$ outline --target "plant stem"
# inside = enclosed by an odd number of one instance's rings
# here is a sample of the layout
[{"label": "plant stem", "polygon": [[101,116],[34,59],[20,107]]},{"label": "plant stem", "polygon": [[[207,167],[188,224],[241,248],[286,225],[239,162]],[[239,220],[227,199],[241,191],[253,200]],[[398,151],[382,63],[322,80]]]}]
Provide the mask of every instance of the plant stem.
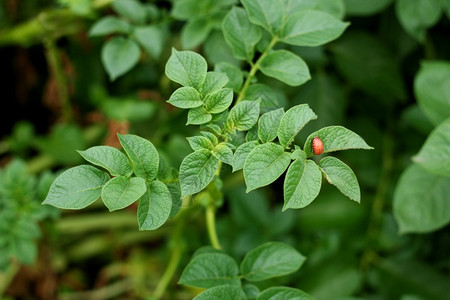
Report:
[{"label": "plant stem", "polygon": [[61,63],[58,50],[54,42],[51,38],[47,38],[45,42],[46,52],[46,56],[49,67],[54,78],[56,82],[59,98],[60,103],[62,108],[62,115],[63,119],[67,122],[72,120],[72,112],[71,105],[69,99],[69,94],[68,90],[66,77]]},{"label": "plant stem", "polygon": [[246,79],[239,93],[238,99],[236,100],[236,104],[237,104],[243,100],[245,93],[257,71],[259,70],[260,64],[270,51],[276,44],[278,42],[278,38],[277,36],[273,36],[273,37],[267,48],[265,50],[257,60],[252,66]]},{"label": "plant stem", "polygon": [[207,206],[206,211],[206,222],[209,238],[213,247],[218,250],[221,250],[221,248],[217,234],[216,230],[215,221],[215,205],[211,204]]},{"label": "plant stem", "polygon": [[0,273],[0,298],[2,298],[1,296],[3,295],[8,288],[10,284],[20,269],[20,264],[15,260],[13,260],[4,273]]}]

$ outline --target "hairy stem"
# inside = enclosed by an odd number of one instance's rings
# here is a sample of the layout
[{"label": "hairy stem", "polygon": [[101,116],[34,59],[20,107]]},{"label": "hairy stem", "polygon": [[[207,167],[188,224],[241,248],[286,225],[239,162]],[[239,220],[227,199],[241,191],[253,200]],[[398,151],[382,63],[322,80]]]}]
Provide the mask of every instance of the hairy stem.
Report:
[{"label": "hairy stem", "polygon": [[246,79],[239,93],[238,99],[236,100],[236,104],[242,101],[244,97],[245,93],[249,86],[256,73],[259,69],[260,68],[260,64],[270,51],[276,44],[278,42],[278,38],[277,36],[273,36],[273,37],[267,48],[265,50],[257,60],[252,66]]},{"label": "hairy stem", "polygon": [[211,204],[207,206],[206,211],[206,223],[209,237],[211,244],[215,249],[220,250],[221,248],[217,234],[216,230],[215,221],[215,205]]}]

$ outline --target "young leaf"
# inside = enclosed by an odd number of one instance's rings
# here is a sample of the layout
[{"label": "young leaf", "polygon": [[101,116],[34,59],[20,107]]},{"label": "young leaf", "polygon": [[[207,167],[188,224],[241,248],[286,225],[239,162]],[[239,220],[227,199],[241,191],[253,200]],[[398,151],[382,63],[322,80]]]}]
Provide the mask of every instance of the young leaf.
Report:
[{"label": "young leaf", "polygon": [[101,194],[102,199],[106,207],[111,211],[122,209],[130,205],[140,198],[146,191],[147,189],[144,178],[138,177],[128,178],[123,176],[119,176],[111,179],[103,186]]},{"label": "young leaf", "polygon": [[281,0],[241,0],[248,14],[250,21],[265,28],[269,32],[275,35],[280,28],[283,21],[284,12],[284,8],[283,4]]},{"label": "young leaf", "polygon": [[217,91],[211,93],[206,97],[205,102],[205,108],[207,112],[213,114],[217,114],[222,112],[226,110],[231,104],[233,100],[233,93],[232,89],[227,88],[225,89],[221,89]]},{"label": "young leaf", "polygon": [[227,299],[246,300],[247,298],[242,290],[239,286],[226,284],[226,285],[215,286],[204,291],[192,299],[195,300],[200,300],[221,299]]},{"label": "young leaf", "polygon": [[450,117],[450,63],[443,61],[428,61],[422,63],[418,73],[417,74],[414,81],[414,92],[421,110],[434,125],[438,125],[446,119]]},{"label": "young leaf", "polygon": [[205,59],[200,55],[194,52],[190,51],[178,51],[172,47],[172,54],[167,62],[165,69],[165,73],[169,79],[178,83],[184,86],[190,87],[194,87],[195,89],[200,90],[205,80],[207,72],[207,63]]},{"label": "young leaf", "polygon": [[273,110],[266,113],[261,116],[258,123],[258,136],[260,140],[264,143],[270,142],[274,140],[277,136],[277,132],[282,118],[284,114],[284,108],[278,108],[280,109]]},{"label": "young leaf", "polygon": [[405,170],[401,176],[394,193],[393,208],[394,216],[399,225],[399,229],[400,233],[425,233],[433,231],[443,227],[450,222],[450,201],[447,200],[450,193],[450,178],[436,175],[426,172],[420,167],[414,164]]},{"label": "young leaf", "polygon": [[145,50],[149,54],[155,59],[159,58],[163,48],[164,36],[163,31],[159,28],[155,26],[137,26],[134,30],[132,35]]},{"label": "young leaf", "polygon": [[156,180],[150,182],[147,190],[140,199],[137,213],[139,226],[139,230],[154,230],[158,228],[164,224],[167,220],[170,214],[172,206],[172,202],[171,195],[166,185],[160,181]]},{"label": "young leaf", "polygon": [[340,160],[334,157],[328,156],[321,159],[319,163],[319,167],[329,183],[336,186],[341,192],[352,200],[360,203],[360,190],[358,182],[356,177],[354,173],[349,166]]},{"label": "young leaf", "polygon": [[89,31],[89,36],[102,36],[111,34],[116,33],[121,33],[128,34],[131,30],[131,26],[126,22],[114,16],[107,16],[102,18],[93,24]]},{"label": "young leaf", "polygon": [[180,166],[180,181],[182,196],[192,195],[204,189],[213,179],[219,165],[218,159],[207,150],[197,150],[184,158]]},{"label": "young leaf", "polygon": [[127,176],[131,175],[133,171],[125,154],[124,154],[119,150],[115,148],[108,146],[95,146],[83,151],[78,151],[79,154],[85,159],[93,164],[104,168],[113,176]]},{"label": "young leaf", "polygon": [[228,77],[225,73],[217,72],[208,72],[205,79],[202,89],[202,95],[206,96],[210,93],[217,91],[223,88],[229,81]]},{"label": "young leaf", "polygon": [[233,159],[232,163],[233,171],[234,172],[243,168],[244,166],[245,161],[248,155],[259,143],[256,141],[251,141],[240,145],[236,150]]},{"label": "young leaf", "polygon": [[286,244],[278,242],[268,242],[252,250],[246,254],[240,266],[240,270],[245,279],[249,281],[260,281],[275,277],[286,275],[297,271],[301,266],[305,260],[304,256],[300,254],[297,250]]},{"label": "young leaf", "polygon": [[143,24],[146,20],[146,10],[144,6],[139,2],[135,0],[116,0],[112,2],[112,6],[113,10],[122,16],[138,24]]},{"label": "young leaf", "polygon": [[193,108],[195,108],[203,105],[203,101],[202,101],[200,93],[194,88],[192,87],[181,87],[176,90],[173,93],[170,98],[167,102],[171,104],[176,107],[184,109]]},{"label": "young leaf", "polygon": [[323,143],[324,147],[323,153],[325,153],[342,150],[353,149],[362,149],[369,150],[374,148],[369,146],[361,137],[352,131],[341,126],[329,126],[321,129],[309,135],[305,143],[303,149],[309,158],[314,154],[312,148],[312,141],[315,136],[319,137]]},{"label": "young leaf", "polygon": [[189,124],[195,125],[199,125],[207,123],[211,121],[212,119],[212,115],[208,113],[207,113],[206,109],[202,106],[200,107],[194,108],[189,110],[188,115],[188,119],[186,125],[191,125]]},{"label": "young leaf", "polygon": [[291,86],[297,86],[303,84],[311,78],[308,67],[304,61],[300,57],[289,51],[285,50],[278,50],[270,53],[261,61],[260,66],[262,72],[267,76],[272,77],[281,81]]},{"label": "young leaf", "polygon": [[80,165],[67,170],[57,177],[51,186],[48,195],[42,204],[49,204],[56,207],[66,209],[82,209],[94,202],[100,197],[102,188],[103,186],[110,178],[107,173],[89,165]]},{"label": "young leaf", "polygon": [[304,292],[298,289],[287,287],[281,286],[283,287],[271,287],[267,289],[260,293],[256,299],[257,300],[283,300],[287,299],[304,300],[314,300],[315,298]]},{"label": "young leaf", "polygon": [[349,24],[348,22],[343,22],[329,14],[320,11],[310,10],[305,10],[288,17],[281,30],[281,41],[292,45],[303,46],[309,46],[313,47],[325,44],[337,38],[342,34]]},{"label": "young leaf", "polygon": [[260,108],[259,107],[260,101],[259,99],[255,101],[243,101],[237,104],[231,109],[227,119],[227,124],[231,124],[231,128],[236,129],[240,131],[250,130],[256,123],[258,119],[259,115]]},{"label": "young leaf", "polygon": [[101,57],[103,63],[109,76],[111,81],[113,81],[120,76],[124,74],[133,68],[137,63],[139,59],[141,52],[138,45],[133,40],[126,38],[118,36],[111,39],[103,45]]},{"label": "young leaf", "polygon": [[245,181],[247,188],[247,193],[255,189],[269,184],[273,182],[284,173],[284,172],[291,162],[290,155],[284,151],[283,147],[272,142],[256,146],[248,155],[243,168]]},{"label": "young leaf", "polygon": [[317,115],[311,110],[307,104],[301,104],[295,106],[291,108],[286,112],[282,118],[277,132],[280,143],[285,148],[289,147],[298,133],[308,122],[317,118]]},{"label": "young leaf", "polygon": [[243,8],[237,7],[233,7],[224,19],[222,27],[225,39],[231,47],[235,57],[243,60],[252,61],[254,54],[254,48],[256,44],[262,37],[261,28],[249,22],[247,14]]},{"label": "young leaf", "polygon": [[178,283],[184,285],[207,289],[208,288],[223,285],[227,285],[240,286],[240,280],[238,276],[239,270],[236,261],[231,257],[225,254],[219,253],[206,253],[195,256],[189,263],[184,270]]},{"label": "young leaf", "polygon": [[194,151],[203,149],[211,151],[214,147],[213,143],[207,138],[203,136],[195,136],[193,137],[188,137],[187,139],[191,147]]},{"label": "young leaf", "polygon": [[133,166],[133,170],[136,175],[143,178],[147,180],[151,180],[155,178],[158,172],[159,162],[159,155],[156,149],[151,142],[146,139],[140,137],[135,135],[129,134],[124,135],[118,134],[118,137],[121,144],[131,161]]},{"label": "young leaf", "polygon": [[229,79],[229,82],[224,86],[227,87],[232,88],[235,92],[239,92],[240,89],[243,83],[243,74],[241,70],[237,67],[236,66],[226,62],[221,62],[215,65],[215,71],[225,73]]},{"label": "young leaf", "polygon": [[322,175],[317,165],[312,160],[296,159],[290,166],[286,174],[284,185],[284,202],[283,211],[290,208],[295,209],[302,208],[310,204],[318,195],[321,189]]},{"label": "young leaf", "polygon": [[218,141],[219,143],[217,136],[209,132],[203,131],[199,132],[205,137],[211,141],[211,142],[214,146],[218,144]]},{"label": "young leaf", "polygon": [[450,118],[449,118],[433,130],[426,140],[418,154],[412,158],[413,160],[430,173],[450,177]]},{"label": "young leaf", "polygon": [[213,149],[211,153],[218,159],[223,162],[227,164],[232,165],[233,157],[233,153],[231,149],[224,143],[220,143]]}]

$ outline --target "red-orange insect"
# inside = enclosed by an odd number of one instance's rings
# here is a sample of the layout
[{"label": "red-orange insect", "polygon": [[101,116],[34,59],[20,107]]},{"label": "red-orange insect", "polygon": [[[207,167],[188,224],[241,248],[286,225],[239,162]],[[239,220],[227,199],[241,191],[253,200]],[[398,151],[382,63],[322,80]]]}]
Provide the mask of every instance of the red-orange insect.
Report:
[{"label": "red-orange insect", "polygon": [[312,148],[315,155],[319,155],[323,152],[324,148],[323,142],[322,142],[320,138],[316,136],[316,137],[313,138],[312,143]]}]

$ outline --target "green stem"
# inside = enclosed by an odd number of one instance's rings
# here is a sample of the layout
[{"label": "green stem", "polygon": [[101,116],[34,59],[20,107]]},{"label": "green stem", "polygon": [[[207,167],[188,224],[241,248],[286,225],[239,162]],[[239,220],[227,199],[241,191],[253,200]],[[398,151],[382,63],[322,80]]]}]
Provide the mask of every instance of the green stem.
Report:
[{"label": "green stem", "polygon": [[206,223],[209,237],[211,244],[215,249],[220,250],[221,250],[221,248],[217,234],[216,230],[215,221],[215,205],[211,204],[207,206],[206,211]]},{"label": "green stem", "polygon": [[71,105],[69,99],[69,94],[67,85],[67,81],[60,58],[59,52],[54,42],[51,38],[47,38],[45,42],[46,52],[46,58],[57,85],[58,93],[60,102],[62,109],[62,115],[63,119],[67,122],[72,120],[72,112]]},{"label": "green stem", "polygon": [[274,35],[271,41],[268,46],[255,63],[253,64],[245,81],[244,84],[239,92],[239,95],[237,101],[236,99],[236,104],[242,101],[244,97],[245,93],[249,86],[253,78],[260,67],[260,64],[270,51],[276,44],[278,41],[278,37]]}]

